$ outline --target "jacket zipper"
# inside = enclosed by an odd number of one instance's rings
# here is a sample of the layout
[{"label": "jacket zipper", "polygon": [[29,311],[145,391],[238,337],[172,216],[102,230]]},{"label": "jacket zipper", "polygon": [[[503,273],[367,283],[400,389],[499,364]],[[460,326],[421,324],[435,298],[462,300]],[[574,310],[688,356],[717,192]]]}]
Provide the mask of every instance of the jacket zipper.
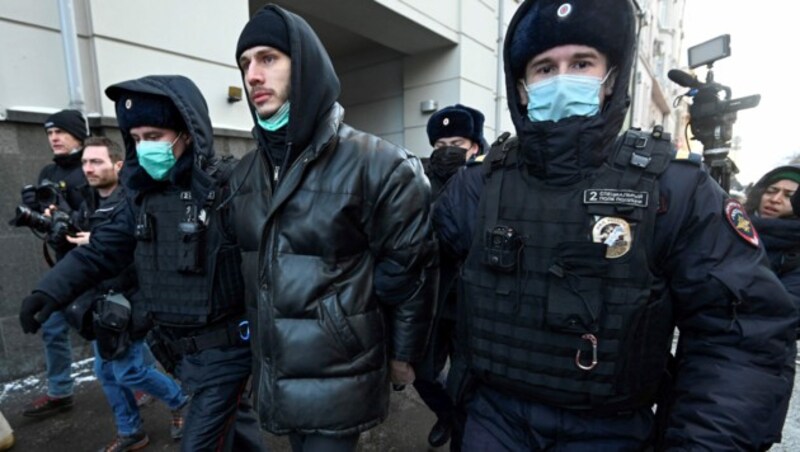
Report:
[{"label": "jacket zipper", "polygon": [[[268,267],[265,276],[267,280],[267,290],[268,304],[265,308],[270,310],[269,314],[269,318],[272,324],[267,329],[269,343],[274,343],[273,332],[272,327],[275,323],[274,312],[273,305],[274,307],[274,287],[272,273],[273,266],[277,250],[276,236],[277,226],[277,216],[272,221],[269,234],[269,244],[271,248],[268,256],[265,256],[265,263]],[[273,172],[273,181],[271,193],[271,202],[275,201],[280,177],[281,165],[275,165]],[[271,387],[274,387],[276,378],[274,371],[270,371],[267,377]],[[275,364],[272,352],[272,347],[268,347],[268,356],[271,364],[270,368],[274,369]],[[290,155],[292,144],[290,141],[287,145],[287,158]],[[274,400],[272,391],[270,391],[271,398],[269,406],[274,407]]]}]

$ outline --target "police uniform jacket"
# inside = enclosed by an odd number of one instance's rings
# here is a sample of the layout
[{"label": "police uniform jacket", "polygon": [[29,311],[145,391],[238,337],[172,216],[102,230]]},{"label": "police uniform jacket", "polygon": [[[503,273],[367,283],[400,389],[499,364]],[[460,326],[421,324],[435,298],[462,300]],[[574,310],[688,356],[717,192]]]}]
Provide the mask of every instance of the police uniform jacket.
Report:
[{"label": "police uniform jacket", "polygon": [[305,20],[277,8],[287,24],[292,58],[291,110],[287,134],[287,156],[283,162],[272,162],[267,150],[266,137],[258,126],[253,130],[260,147],[244,157],[231,178],[231,189],[235,191],[233,217],[237,238],[242,248],[248,312],[255,326],[252,339],[257,409],[262,427],[278,435],[293,432],[336,436],[357,433],[379,424],[387,417],[389,396],[388,359],[413,362],[422,356],[431,318],[436,276],[431,267],[436,251],[430,220],[430,189],[418,159],[407,151],[374,136],[356,130],[343,123],[344,109],[336,102],[340,85],[325,50]]},{"label": "police uniform jacket", "polygon": [[[653,233],[648,237],[633,237],[647,242],[650,267],[671,306],[669,320],[680,332],[676,358],[677,369],[660,412],[666,416],[661,447],[694,450],[759,450],[780,439],[775,419],[785,416],[783,402],[790,397],[794,373],[785,364],[794,357],[794,329],[798,311],[769,267],[764,251],[743,210],[696,164],[685,160],[671,162],[656,181],[660,193]],[[624,89],[615,89],[600,113],[591,117],[572,117],[556,122],[530,122],[519,100],[518,81],[511,75],[508,39],[505,51],[507,91],[510,111],[519,137],[514,146],[521,164],[505,171],[521,171],[532,185],[565,190],[595,176],[609,158],[626,113],[627,95]],[[473,244],[473,237],[483,237],[483,231],[475,231],[481,198],[486,192],[487,171],[483,165],[472,166],[456,174],[437,201],[433,219],[442,248],[465,259]],[[628,52],[619,68],[615,87],[627,87],[633,53]],[[667,354],[670,332],[655,340],[666,346],[652,352]],[[536,1],[528,1],[519,8],[530,8]],[[519,23],[510,24],[509,37]]]},{"label": "police uniform jacket", "polygon": [[[111,211],[108,219],[93,228],[89,244],[73,250],[39,281],[35,290],[46,294],[60,303],[68,302],[100,281],[117,275],[133,262],[137,242],[135,231],[142,203],[147,197],[177,187],[192,193],[192,200],[207,200],[210,191],[220,190],[208,169],[216,163],[213,146],[213,132],[206,103],[196,85],[183,76],[151,76],[109,87],[170,97],[180,111],[192,137],[192,145],[178,160],[165,181],[159,182],[152,180],[139,165],[136,157],[135,142],[129,134],[123,131],[126,155],[122,177],[128,196]],[[226,356],[222,353],[209,357],[205,362],[190,362],[187,366],[192,367],[193,372],[184,372],[186,376],[199,377],[202,381],[182,381],[190,387],[209,386],[238,379],[249,372],[250,361]],[[210,257],[235,247],[226,225],[224,212],[212,210],[209,229],[209,243],[217,243],[207,251]],[[214,272],[213,288],[216,292],[225,278],[241,279],[239,265],[226,265],[223,271]],[[242,314],[244,309],[242,300],[232,300],[230,304],[240,306],[238,314]],[[230,315],[237,315],[236,309],[231,309]]]}]

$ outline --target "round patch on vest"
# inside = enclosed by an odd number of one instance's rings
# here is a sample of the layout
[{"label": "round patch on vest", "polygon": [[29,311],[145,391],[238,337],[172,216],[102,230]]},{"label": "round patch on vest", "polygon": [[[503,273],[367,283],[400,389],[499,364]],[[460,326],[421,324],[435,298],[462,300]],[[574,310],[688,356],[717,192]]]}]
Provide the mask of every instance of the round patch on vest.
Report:
[{"label": "round patch on vest", "polygon": [[558,9],[557,10],[557,14],[558,18],[564,19],[570,15],[572,11],[572,5],[569,3],[565,3],[561,5],[560,5]]},{"label": "round patch on vest", "polygon": [[737,200],[730,198],[725,201],[724,208],[724,214],[729,224],[732,226],[736,233],[748,243],[755,247],[759,247],[759,238],[757,233],[743,207]]},{"label": "round patch on vest", "polygon": [[132,101],[130,98],[125,101],[125,107],[127,110],[131,109],[132,105]]},{"label": "round patch on vest", "polygon": [[597,221],[593,227],[592,234],[593,242],[607,244],[606,258],[612,259],[620,257],[624,255],[631,249],[632,241],[632,237],[630,225],[626,220],[616,217],[603,217]]}]

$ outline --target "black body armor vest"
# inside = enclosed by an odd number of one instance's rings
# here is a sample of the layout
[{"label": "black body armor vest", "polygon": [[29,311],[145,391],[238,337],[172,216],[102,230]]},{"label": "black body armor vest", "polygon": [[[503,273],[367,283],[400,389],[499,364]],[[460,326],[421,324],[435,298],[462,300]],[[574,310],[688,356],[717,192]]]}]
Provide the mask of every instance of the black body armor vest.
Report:
[{"label": "black body armor vest", "polygon": [[216,212],[214,199],[209,199],[201,208],[192,199],[191,192],[171,187],[165,190],[145,195],[137,220],[136,236],[139,242],[136,248],[135,257],[140,289],[135,301],[137,305],[147,311],[157,324],[179,327],[198,327],[213,323],[224,317],[242,314],[244,293],[239,249],[235,245],[224,243],[220,213]]},{"label": "black body armor vest", "polygon": [[517,140],[509,140],[492,151],[483,164],[488,173],[471,248],[462,275],[468,312],[467,338],[469,366],[478,378],[488,385],[524,398],[564,408],[622,411],[652,404],[669,354],[673,321],[665,279],[653,273],[651,243],[659,202],[658,177],[666,168],[673,155],[668,136],[657,131],[653,135],[631,130],[621,138],[608,161],[589,178],[571,186],[552,186],[530,175],[518,158]]}]

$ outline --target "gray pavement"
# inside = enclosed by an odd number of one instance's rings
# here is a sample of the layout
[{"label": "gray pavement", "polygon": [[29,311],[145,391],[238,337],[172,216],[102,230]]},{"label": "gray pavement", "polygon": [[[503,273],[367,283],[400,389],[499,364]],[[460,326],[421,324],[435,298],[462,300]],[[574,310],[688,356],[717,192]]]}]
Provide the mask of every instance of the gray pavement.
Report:
[{"label": "gray pavement", "polygon": [[[73,365],[73,374],[76,378],[75,403],[73,410],[42,420],[29,419],[20,415],[24,406],[44,392],[44,386],[40,376],[0,385],[0,407],[14,430],[16,441],[13,451],[38,452],[65,452],[98,450],[113,438],[116,432],[111,412],[99,383],[93,377],[91,359]],[[438,450],[448,450],[448,445],[438,449],[428,448],[427,435],[435,420],[434,414],[430,413],[412,388],[392,393],[390,415],[386,422],[362,435],[358,450],[368,452],[386,451],[393,452]],[[170,413],[166,406],[157,401],[152,401],[141,408],[145,429],[151,441],[145,451],[178,451],[180,446],[169,438]],[[264,440],[271,452],[291,451],[287,438],[264,433]],[[367,401],[354,400],[353,403],[367,403]]]},{"label": "gray pavement", "polygon": [[[90,359],[73,365],[73,373],[77,381],[74,410],[43,420],[33,420],[22,417],[21,412],[25,404],[44,392],[43,384],[39,376],[0,385],[0,407],[14,429],[17,443],[12,450],[30,452],[64,452],[97,450],[110,441],[115,433],[112,415],[99,384],[93,377]],[[426,439],[429,430],[435,421],[433,414],[427,410],[413,389],[409,388],[392,394],[389,418],[382,425],[363,434],[359,446],[360,451],[400,452],[438,450],[428,447]],[[152,440],[146,451],[179,451],[179,445],[170,439],[168,429],[170,416],[168,408],[155,400],[141,408],[145,429]],[[800,380],[800,371],[795,381],[794,394],[784,428],[782,444],[774,446],[770,451],[779,452],[800,451]],[[264,440],[271,451],[278,452],[291,451],[286,437],[277,437],[264,433]],[[353,404],[368,402],[354,400]],[[448,450],[448,446],[443,446],[440,450]]]}]

